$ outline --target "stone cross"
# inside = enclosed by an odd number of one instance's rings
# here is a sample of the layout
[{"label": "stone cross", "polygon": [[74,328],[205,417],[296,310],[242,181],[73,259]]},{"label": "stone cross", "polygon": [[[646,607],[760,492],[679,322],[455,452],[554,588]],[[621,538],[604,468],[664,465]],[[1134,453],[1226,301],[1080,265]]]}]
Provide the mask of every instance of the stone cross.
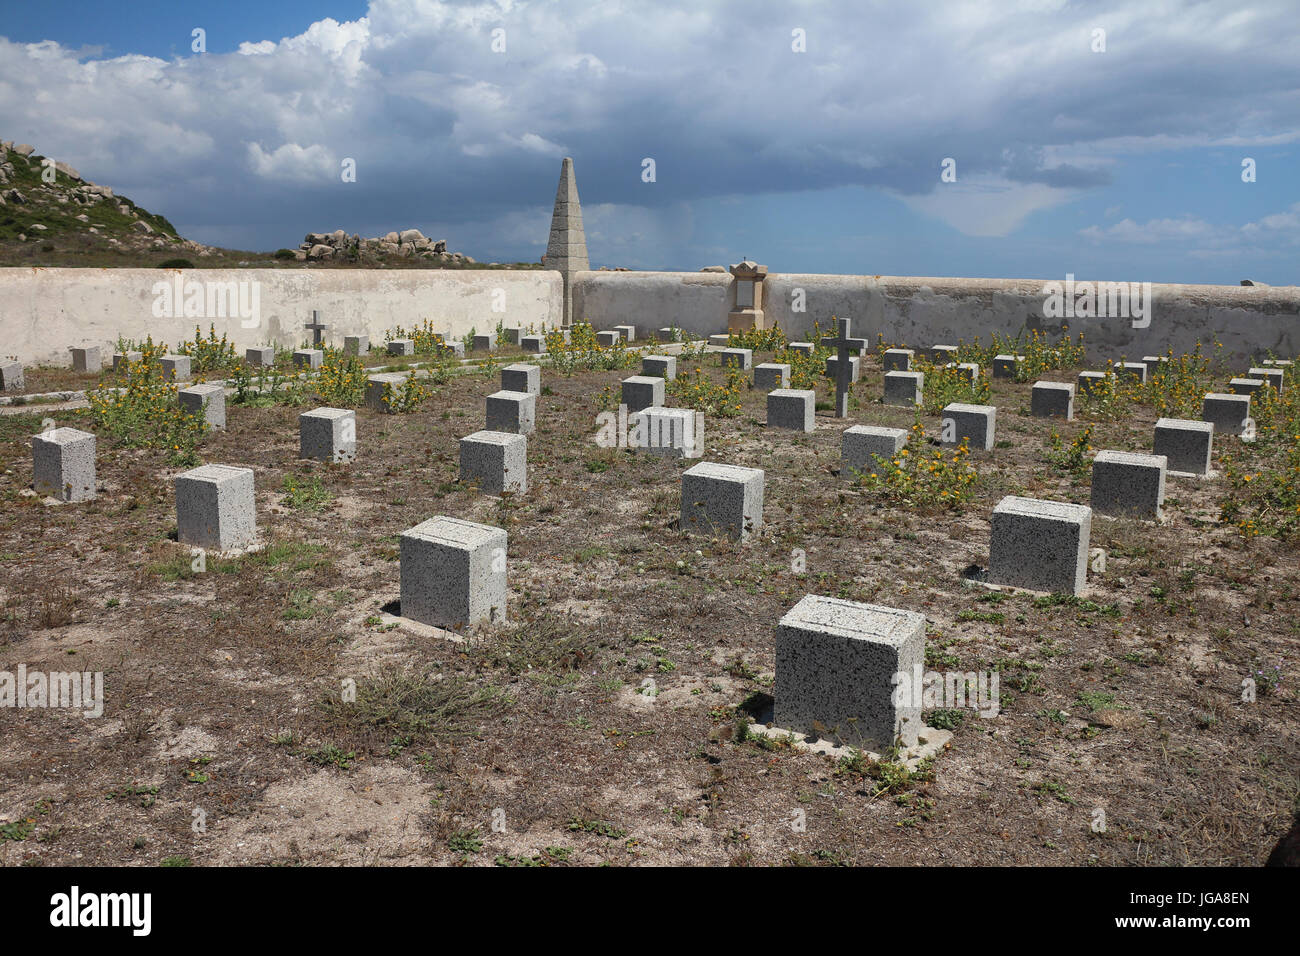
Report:
[{"label": "stone cross", "polygon": [[837,348],[837,363],[835,417],[844,418],[848,416],[848,395],[852,379],[851,356],[857,354],[856,343],[850,342],[850,327],[851,321],[849,317],[838,317],[838,338],[829,343]]},{"label": "stone cross", "polygon": [[319,321],[319,311],[312,310],[312,322],[303,327],[313,332],[313,345],[319,347],[322,343],[322,332],[329,327]]}]

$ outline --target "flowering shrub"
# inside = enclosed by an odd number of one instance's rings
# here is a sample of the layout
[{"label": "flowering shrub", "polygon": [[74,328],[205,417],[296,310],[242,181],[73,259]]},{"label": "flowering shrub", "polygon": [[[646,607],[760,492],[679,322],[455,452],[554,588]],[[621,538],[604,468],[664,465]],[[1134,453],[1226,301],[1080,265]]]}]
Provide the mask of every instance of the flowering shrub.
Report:
[{"label": "flowering shrub", "polygon": [[875,456],[875,464],[854,471],[862,487],[909,506],[956,508],[970,501],[973,497],[978,475],[972,461],[966,439],[956,448],[931,450],[923,424],[918,421],[912,427],[907,445],[891,458]]},{"label": "flowering shrub", "polygon": [[103,383],[86,393],[97,432],[109,435],[128,447],[161,448],[167,450],[170,464],[180,466],[197,465],[196,445],[208,429],[204,416],[187,412],[179,404],[177,386],[163,379],[161,367],[150,360],[129,363],[124,384],[115,386]]},{"label": "flowering shrub", "polygon": [[612,346],[599,345],[594,328],[586,321],[574,324],[570,329],[569,342],[565,341],[562,330],[554,330],[546,336],[547,354],[553,368],[569,376],[576,370],[606,370],[627,368],[635,362],[637,356],[626,349],[624,340],[620,339]]},{"label": "flowering shrub", "polygon": [[237,359],[233,345],[229,342],[225,333],[218,339],[215,332],[215,324],[210,324],[209,335],[205,338],[196,325],[194,339],[182,342],[177,348],[177,354],[190,356],[192,372],[206,372],[236,367],[242,363]]},{"label": "flowering shrub", "polygon": [[667,383],[667,392],[674,397],[678,406],[698,410],[710,415],[733,418],[741,413],[741,398],[749,387],[748,377],[740,369],[728,368],[725,384],[717,384],[702,368],[696,368],[689,372],[679,374],[675,380]]}]

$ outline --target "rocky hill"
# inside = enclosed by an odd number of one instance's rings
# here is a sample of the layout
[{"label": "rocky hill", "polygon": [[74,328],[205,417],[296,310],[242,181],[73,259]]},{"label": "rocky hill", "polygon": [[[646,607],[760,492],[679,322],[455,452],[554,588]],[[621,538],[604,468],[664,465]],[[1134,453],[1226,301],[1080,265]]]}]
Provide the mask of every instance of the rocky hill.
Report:
[{"label": "rocky hill", "polygon": [[464,253],[448,252],[446,240],[430,240],[415,228],[367,239],[340,229],[329,233],[309,232],[298,249],[281,249],[274,252],[251,252],[210,246],[182,237],[165,217],[154,214],[108,187],[85,180],[74,167],[39,155],[31,145],[0,141],[0,266],[137,267],[170,266],[312,268],[541,268],[539,263],[480,263]]},{"label": "rocky hill", "polygon": [[[149,212],[124,196],[115,195],[113,188],[84,180],[78,171],[62,162],[47,160],[29,145],[0,141],[0,242],[8,253],[20,251],[30,254],[21,258],[44,258],[60,249],[81,254],[97,249],[106,254],[134,258],[159,251],[171,256],[201,254],[207,247],[181,237],[164,217]],[[62,264],[53,260],[48,265]]]}]

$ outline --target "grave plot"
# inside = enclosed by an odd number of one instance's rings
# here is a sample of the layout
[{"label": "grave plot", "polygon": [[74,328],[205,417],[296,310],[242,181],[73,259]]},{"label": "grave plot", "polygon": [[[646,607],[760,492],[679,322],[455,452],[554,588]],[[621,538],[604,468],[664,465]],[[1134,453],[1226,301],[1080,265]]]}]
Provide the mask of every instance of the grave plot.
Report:
[{"label": "grave plot", "polygon": [[[920,406],[886,405],[880,350],[869,351],[837,417],[827,332],[795,350],[771,332],[729,338],[758,364],[789,364],[791,389],[815,391],[814,431],[768,428],[767,392],[699,343],[672,343],[678,376],[664,383],[664,407],[702,412],[702,456],[643,454],[617,439],[622,381],[640,372],[642,354],[622,341],[604,349],[584,331],[533,356],[503,338],[462,365],[440,353],[389,359],[380,340],[352,366],[337,358],[327,315],[322,370],[297,381],[288,349],[269,368],[212,364],[213,347],[192,356],[192,384],[227,380],[225,429],[205,430],[158,375],[100,372],[96,407],[12,408],[0,417],[0,641],[7,667],[104,673],[104,717],[9,709],[0,755],[4,813],[35,819],[30,839],[2,844],[6,862],[131,864],[468,863],[925,863],[1257,865],[1291,809],[1297,731],[1294,674],[1300,583],[1295,557],[1300,520],[1300,390],[1265,388],[1251,396],[1255,435],[1214,435],[1211,478],[1166,474],[1161,524],[1121,517],[1092,521],[1081,594],[1030,592],[979,579],[989,567],[993,509],[1008,497],[1088,507],[1098,451],[1151,456],[1157,419],[1200,420],[1203,399],[1246,371],[1173,354],[1143,384],[1130,377],[1076,393],[1073,420],[1032,416],[1031,386],[1106,368],[1042,342],[999,341],[939,357],[992,370],[995,355],[1018,355],[1014,376],[958,382],[926,359],[931,342],[905,343],[925,381]],[[798,701],[817,700],[817,675],[835,672],[837,741],[858,717],[902,712],[881,703],[871,640],[854,650],[854,673],[873,674],[870,696],[779,626],[807,596],[922,617],[925,672],[997,678],[996,715],[943,695],[920,703],[922,726],[953,735],[938,755],[918,761],[842,747],[827,755],[753,729],[779,689],[777,652],[797,654]],[[462,477],[461,440],[490,429],[486,406],[508,364],[538,365],[524,489],[493,493]],[[220,553],[177,540],[177,477],[207,464],[251,469],[255,543]],[[684,472],[705,462],[763,471],[762,523],[741,539],[711,528],[681,529]],[[63,502],[33,491],[33,440],[47,419],[95,436],[95,497]],[[402,567],[403,535],[441,516],[472,524],[485,542],[508,538],[500,567],[442,578],[435,562]],[[302,458],[300,416],[323,408],[355,411],[356,456]],[[955,403],[997,408],[996,440],[987,452],[940,444],[942,409]],[[403,589],[439,579],[454,598],[488,593],[501,614],[402,608]],[[392,374],[392,414],[366,407],[365,378]],[[115,399],[177,417],[127,420]],[[845,430],[895,429],[859,451]],[[207,834],[190,828],[196,806],[208,813]],[[1089,827],[1099,807],[1109,822],[1104,835]],[[490,827],[499,807],[508,830]]]}]

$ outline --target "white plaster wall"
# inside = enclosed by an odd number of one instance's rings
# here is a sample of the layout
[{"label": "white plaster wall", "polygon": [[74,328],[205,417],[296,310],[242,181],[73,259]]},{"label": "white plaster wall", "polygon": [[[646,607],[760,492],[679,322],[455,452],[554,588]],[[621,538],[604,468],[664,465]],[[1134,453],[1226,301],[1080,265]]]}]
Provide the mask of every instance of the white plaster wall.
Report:
[{"label": "white plaster wall", "polygon": [[[106,361],[118,336],[142,340],[148,334],[173,346],[192,336],[197,323],[206,335],[210,323],[232,339],[238,353],[247,347],[269,344],[295,346],[312,336],[304,328],[313,309],[321,311],[327,341],[341,346],[344,335],[368,335],[372,343],[382,343],[385,331],[400,325],[411,328],[427,318],[442,332],[457,339],[473,328],[484,334],[502,321],[509,327],[551,327],[559,324],[562,311],[562,286],[559,272],[519,270],[354,270],[256,269],[212,270],[0,268],[0,354],[26,362],[70,363],[68,347],[103,345]],[[155,317],[155,283],[173,281],[178,274],[187,282],[257,282],[260,318],[248,328],[240,318]],[[503,303],[504,312],[493,311],[494,303]]]},{"label": "white plaster wall", "polygon": [[[1286,355],[1300,354],[1300,288],[1191,285],[1153,285],[1151,321],[1147,328],[1134,328],[1130,320],[1117,318],[1045,319],[1044,280],[935,278],[770,273],[764,284],[763,305],[767,319],[777,321],[794,339],[805,334],[816,320],[829,330],[831,315],[852,317],[854,334],[874,341],[881,334],[888,343],[922,347],[943,343],[989,341],[992,331],[1010,337],[1037,328],[1058,335],[1067,324],[1071,333],[1083,332],[1091,360],[1191,350],[1199,339],[1208,354],[1216,338],[1224,344],[1227,358],[1238,363],[1271,350]],[[675,324],[700,336],[725,331],[732,276],[718,273],[590,272],[578,274],[574,287],[575,316],[588,318],[599,328],[634,322],[643,331]],[[796,290],[803,290],[804,312],[792,311]]]},{"label": "white plaster wall", "polygon": [[[390,327],[415,325],[427,317],[450,336],[460,337],[472,327],[487,333],[501,318],[507,326],[553,327],[561,321],[563,292],[560,273],[553,271],[353,270],[183,270],[185,281],[259,281],[261,322],[248,330],[235,318],[216,323],[241,348],[263,344],[297,345],[310,335],[301,328],[317,308],[330,326],[328,340],[341,345],[343,335],[366,334],[377,344]],[[1010,337],[1033,327],[1059,333],[1064,320],[1044,318],[1042,280],[923,278],[769,273],[762,295],[766,314],[795,337],[805,334],[816,318],[827,328],[832,315],[850,315],[856,335],[919,347],[988,338],[993,330]],[[155,318],[153,284],[173,279],[174,271],[150,269],[30,269],[0,268],[0,354],[24,361],[68,362],[68,347],[93,344],[109,347],[119,335],[138,339],[149,333],[173,345],[192,336],[196,321],[207,331],[209,318]],[[1300,287],[1155,285],[1151,325],[1137,330],[1125,319],[1068,319],[1071,332],[1084,332],[1092,360],[1189,350],[1200,340],[1208,350],[1217,336],[1236,364],[1271,350],[1284,355],[1300,354]],[[700,336],[725,331],[733,278],[725,273],[622,272],[578,272],[573,279],[574,316],[601,328],[634,323],[642,336],[674,324]],[[795,289],[803,289],[805,312],[792,312]],[[495,290],[502,290],[505,312],[492,312]]]}]

